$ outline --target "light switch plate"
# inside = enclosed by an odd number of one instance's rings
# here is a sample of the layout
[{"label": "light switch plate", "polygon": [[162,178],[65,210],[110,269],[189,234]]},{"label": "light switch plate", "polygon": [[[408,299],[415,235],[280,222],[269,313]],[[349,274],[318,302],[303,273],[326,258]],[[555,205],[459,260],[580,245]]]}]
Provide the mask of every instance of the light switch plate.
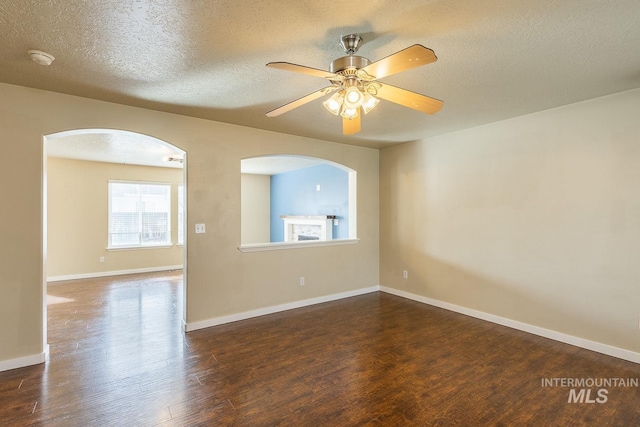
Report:
[{"label": "light switch plate", "polygon": [[205,224],[195,224],[195,233],[197,234],[201,234],[206,232]]}]

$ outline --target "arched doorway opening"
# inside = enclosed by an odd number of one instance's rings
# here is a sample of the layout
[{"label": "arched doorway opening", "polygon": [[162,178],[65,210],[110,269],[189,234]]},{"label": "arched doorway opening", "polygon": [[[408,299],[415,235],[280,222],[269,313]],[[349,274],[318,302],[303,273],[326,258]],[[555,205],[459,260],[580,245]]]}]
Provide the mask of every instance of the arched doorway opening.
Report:
[{"label": "arched doorway opening", "polygon": [[[185,226],[186,222],[186,182],[187,160],[185,151],[167,142],[151,136],[122,130],[104,129],[78,129],[46,135],[43,139],[43,272],[43,345],[47,350],[47,283],[77,279],[88,279],[146,272],[158,272],[182,269],[186,265],[187,253]],[[181,311],[180,328],[184,324],[186,317],[186,273],[183,278],[180,301]]]}]

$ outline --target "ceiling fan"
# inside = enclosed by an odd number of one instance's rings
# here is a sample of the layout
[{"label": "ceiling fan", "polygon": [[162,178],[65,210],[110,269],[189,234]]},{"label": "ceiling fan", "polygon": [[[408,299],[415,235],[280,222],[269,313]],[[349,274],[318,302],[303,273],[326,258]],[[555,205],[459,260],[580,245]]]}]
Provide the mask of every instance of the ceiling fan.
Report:
[{"label": "ceiling fan", "polygon": [[379,82],[378,79],[434,62],[438,59],[432,50],[418,44],[409,47],[375,62],[363,57],[355,55],[362,41],[362,37],[356,33],[341,37],[340,44],[347,55],[334,60],[327,71],[286,62],[269,62],[266,66],[283,70],[291,71],[323,78],[330,81],[331,85],[270,111],[265,114],[269,117],[275,117],[333,92],[333,95],[322,103],[328,111],[343,118],[343,131],[344,135],[355,134],[361,130],[361,110],[365,115],[378,104],[380,98],[428,114],[436,113],[442,108],[443,102],[417,93]]}]

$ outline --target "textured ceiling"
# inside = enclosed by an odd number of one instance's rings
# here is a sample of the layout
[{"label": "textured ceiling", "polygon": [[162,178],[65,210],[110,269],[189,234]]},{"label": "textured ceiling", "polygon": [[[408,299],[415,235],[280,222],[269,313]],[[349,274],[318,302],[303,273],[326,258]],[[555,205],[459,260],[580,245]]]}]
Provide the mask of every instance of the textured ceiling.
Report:
[{"label": "textured ceiling", "polygon": [[[117,0],[67,1],[62,0],[0,1],[0,81],[9,83],[292,134],[352,144],[380,147],[450,132],[621,91],[640,87],[640,0],[564,0],[386,1],[342,2],[319,0],[280,1],[268,0],[239,1]],[[343,55],[338,43],[341,34],[362,33],[365,42],[357,53],[374,61],[418,42],[436,51],[438,62],[388,77],[384,82],[444,100],[444,108],[432,117],[385,101],[362,119],[362,132],[343,137],[340,119],[325,112],[320,99],[276,118],[266,118],[265,112],[327,85],[322,79],[264,67],[268,61],[285,61],[326,70],[333,59]],[[28,49],[46,50],[57,58],[50,67],[36,65],[26,54]]]},{"label": "textured ceiling", "polygon": [[[91,161],[181,169],[184,163],[176,161],[170,161],[166,159],[184,159],[184,152],[161,140],[141,134],[116,130],[85,129],[65,132],[47,136],[46,148],[48,157],[52,157]],[[290,155],[273,155],[243,159],[240,164],[242,173],[272,175],[318,165],[327,162],[319,159],[309,157]]]},{"label": "textured ceiling", "polygon": [[76,130],[48,136],[46,148],[48,157],[56,157],[90,161],[172,168],[182,168],[181,162],[167,160],[168,158],[183,159],[184,152],[160,140],[144,135],[130,132],[110,130]]}]

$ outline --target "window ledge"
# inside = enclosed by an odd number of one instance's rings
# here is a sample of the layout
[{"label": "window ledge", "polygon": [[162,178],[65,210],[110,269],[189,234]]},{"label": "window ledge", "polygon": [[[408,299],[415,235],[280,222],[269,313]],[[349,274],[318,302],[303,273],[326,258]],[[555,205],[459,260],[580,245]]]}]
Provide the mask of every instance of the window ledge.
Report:
[{"label": "window ledge", "polygon": [[140,246],[118,246],[112,247],[110,246],[105,249],[109,251],[130,250],[138,250],[155,249],[172,248],[173,244],[171,243],[169,244],[156,245]]},{"label": "window ledge", "polygon": [[356,244],[360,241],[357,239],[338,239],[322,241],[284,242],[266,243],[256,244],[247,244],[239,246],[238,250],[243,253],[279,250],[283,250],[303,248],[328,246],[351,245]]}]

